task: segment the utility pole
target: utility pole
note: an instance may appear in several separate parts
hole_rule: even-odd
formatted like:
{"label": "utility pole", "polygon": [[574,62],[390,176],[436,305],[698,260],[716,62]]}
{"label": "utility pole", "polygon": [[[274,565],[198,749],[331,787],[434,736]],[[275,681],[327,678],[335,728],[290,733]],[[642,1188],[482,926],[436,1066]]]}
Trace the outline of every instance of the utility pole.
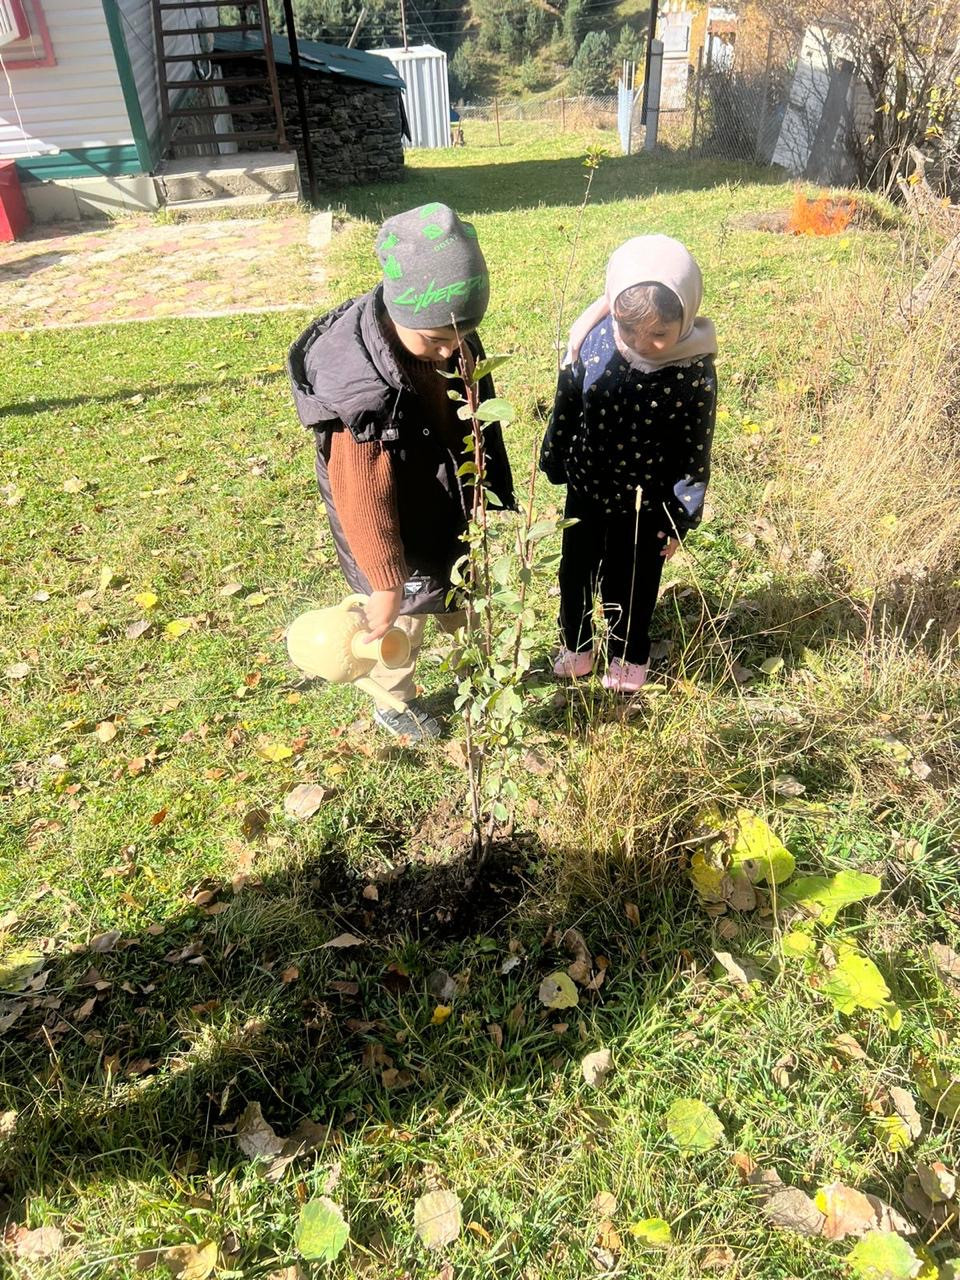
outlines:
{"label": "utility pole", "polygon": [[641,113],[641,123],[646,125],[648,101],[652,46],[655,39],[658,19],[658,11],[659,5],[658,0],[651,0],[644,75],[643,95]]}
{"label": "utility pole", "polygon": [[405,51],[409,49],[406,22],[405,9],[405,0],[399,0],[400,14],[403,43],[403,47]]}

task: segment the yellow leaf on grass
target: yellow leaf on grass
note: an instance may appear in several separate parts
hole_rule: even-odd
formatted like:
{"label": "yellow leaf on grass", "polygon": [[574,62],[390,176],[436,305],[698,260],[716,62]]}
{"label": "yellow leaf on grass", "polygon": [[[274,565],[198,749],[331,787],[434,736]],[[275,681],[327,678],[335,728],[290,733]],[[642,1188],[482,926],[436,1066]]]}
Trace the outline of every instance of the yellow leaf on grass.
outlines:
{"label": "yellow leaf on grass", "polygon": [[192,628],[193,624],[193,619],[188,617],[180,617],[172,620],[166,624],[165,630],[167,634],[174,638],[178,638]]}
{"label": "yellow leaf on grass", "polygon": [[628,1228],[628,1233],[646,1246],[652,1248],[664,1248],[672,1244],[672,1230],[670,1224],[662,1218],[647,1218],[631,1224]]}
{"label": "yellow leaf on grass", "polygon": [[147,611],[155,608],[158,603],[159,598],[152,590],[146,590],[138,593],[134,596],[134,600],[143,610]]}
{"label": "yellow leaf on grass", "polygon": [[442,1025],[452,1014],[452,1006],[444,1005],[441,1004],[436,1006],[431,1019],[431,1025]]}
{"label": "yellow leaf on grass", "polygon": [[262,758],[270,762],[278,763],[291,758],[294,754],[291,747],[281,744],[277,744],[267,743],[257,748],[257,754]]}
{"label": "yellow leaf on grass", "polygon": [[550,1009],[557,1009],[570,1008],[577,1005],[579,997],[573,982],[566,973],[556,972],[544,978],[540,986],[538,994],[541,1003]]}
{"label": "yellow leaf on grass", "polygon": [[698,851],[692,855],[689,874],[694,887],[701,898],[706,902],[721,902],[725,900],[730,887],[730,881],[725,870],[713,853]]}

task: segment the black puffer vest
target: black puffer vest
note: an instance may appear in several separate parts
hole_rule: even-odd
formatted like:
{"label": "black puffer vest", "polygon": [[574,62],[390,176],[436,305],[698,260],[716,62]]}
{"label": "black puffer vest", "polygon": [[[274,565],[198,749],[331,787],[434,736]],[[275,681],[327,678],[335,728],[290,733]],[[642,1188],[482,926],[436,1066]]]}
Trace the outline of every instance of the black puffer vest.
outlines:
{"label": "black puffer vest", "polygon": [[[316,319],[291,346],[286,365],[300,422],[315,433],[317,476],[344,575],[353,590],[368,595],[371,588],[349,549],[334,503],[326,466],[331,433],[348,428],[358,443],[380,442],[388,452],[394,474],[401,539],[409,574],[400,613],[445,612],[452,566],[465,550],[460,540],[468,521],[468,493],[457,473],[463,459],[448,449],[438,433],[423,419],[419,401],[391,349],[384,327],[382,296],[380,287]],[[511,472],[499,423],[490,423],[484,430],[487,487],[504,509],[515,509]],[[488,374],[478,385],[481,401],[494,396],[493,380]],[[484,354],[479,338],[474,334],[466,341],[477,360]]]}

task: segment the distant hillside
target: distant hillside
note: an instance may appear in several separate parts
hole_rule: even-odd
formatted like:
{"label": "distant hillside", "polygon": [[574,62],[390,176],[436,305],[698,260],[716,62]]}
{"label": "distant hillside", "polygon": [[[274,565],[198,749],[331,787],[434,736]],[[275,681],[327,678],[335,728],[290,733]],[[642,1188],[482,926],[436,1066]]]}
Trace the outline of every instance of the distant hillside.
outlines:
{"label": "distant hillside", "polygon": [[[555,88],[596,92],[613,85],[622,57],[637,56],[648,20],[648,0],[405,0],[407,35],[410,44],[431,43],[449,54],[453,99],[538,94]],[[355,44],[361,49],[400,45],[403,38],[399,0],[294,0],[294,10],[300,36],[344,45],[349,40],[362,9],[367,10]],[[271,13],[275,31],[284,31],[281,5],[271,0]],[[590,32],[595,33],[575,64],[584,41]]]}

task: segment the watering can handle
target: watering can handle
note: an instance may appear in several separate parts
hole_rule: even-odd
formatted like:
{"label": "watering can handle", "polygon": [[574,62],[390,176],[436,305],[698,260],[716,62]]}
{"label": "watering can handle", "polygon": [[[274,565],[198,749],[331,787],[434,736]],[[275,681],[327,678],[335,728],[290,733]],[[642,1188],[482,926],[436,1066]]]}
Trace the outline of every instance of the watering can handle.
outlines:
{"label": "watering can handle", "polygon": [[364,606],[369,600],[368,596],[358,593],[354,593],[342,600],[339,607],[347,611],[357,605]]}

